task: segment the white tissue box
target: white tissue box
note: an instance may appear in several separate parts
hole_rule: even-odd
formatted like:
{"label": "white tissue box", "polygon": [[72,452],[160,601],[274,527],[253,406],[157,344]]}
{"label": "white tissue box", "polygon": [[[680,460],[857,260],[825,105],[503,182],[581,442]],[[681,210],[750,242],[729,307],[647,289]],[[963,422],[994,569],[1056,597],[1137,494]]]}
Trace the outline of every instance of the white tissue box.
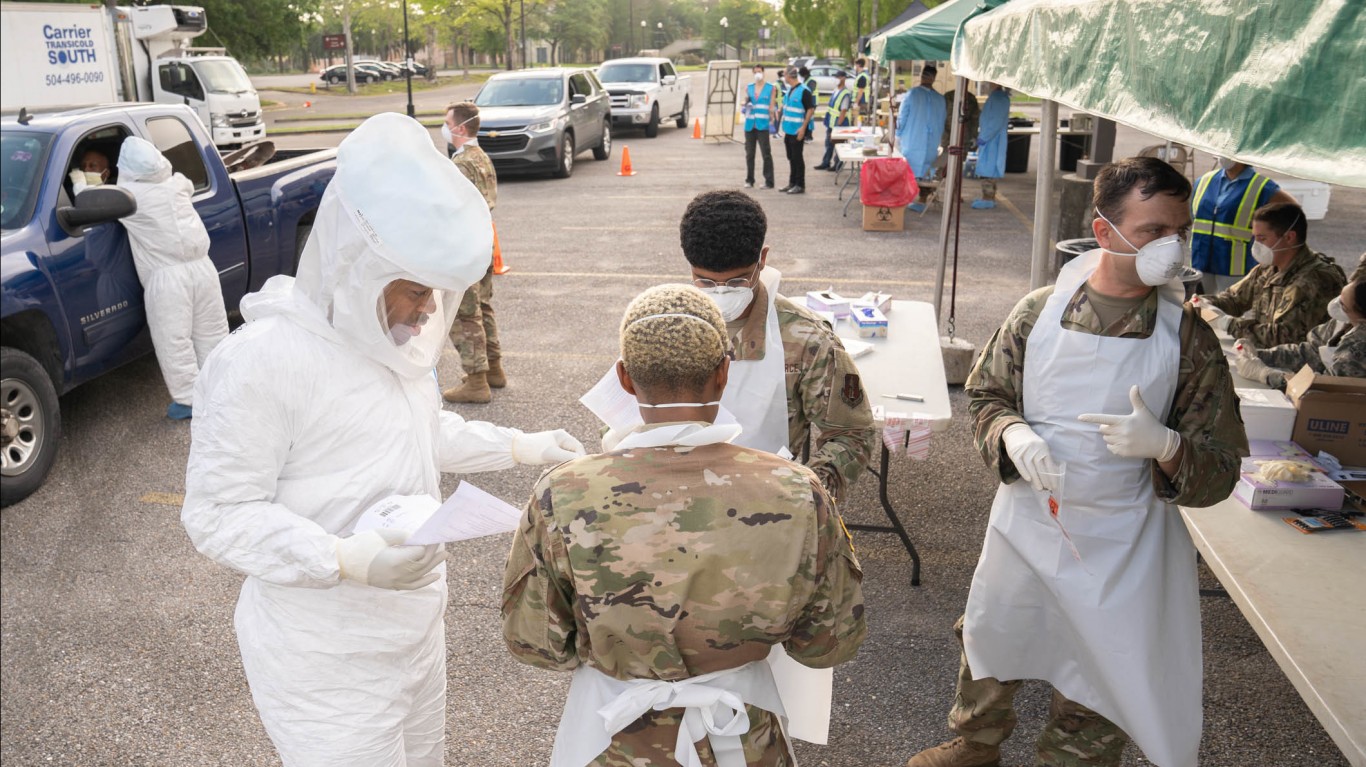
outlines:
{"label": "white tissue box", "polygon": [[851,309],[849,300],[831,291],[812,291],[807,293],[807,305],[810,309],[820,312],[830,312],[837,318],[842,318],[850,316]]}
{"label": "white tissue box", "polygon": [[1294,428],[1297,412],[1293,404],[1285,394],[1279,391],[1247,388],[1235,388],[1235,392],[1240,400],[1240,408],[1249,440],[1274,440],[1287,441],[1291,439]]}

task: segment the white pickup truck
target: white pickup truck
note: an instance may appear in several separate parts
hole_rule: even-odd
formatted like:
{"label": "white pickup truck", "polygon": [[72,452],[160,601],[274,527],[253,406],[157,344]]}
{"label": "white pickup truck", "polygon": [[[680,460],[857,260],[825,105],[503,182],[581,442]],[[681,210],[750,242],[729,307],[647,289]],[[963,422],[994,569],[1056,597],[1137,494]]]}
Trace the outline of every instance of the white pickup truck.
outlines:
{"label": "white pickup truck", "polygon": [[674,118],[677,128],[687,128],[690,106],[689,87],[689,76],[677,74],[671,61],[665,58],[638,57],[614,59],[603,64],[597,70],[598,78],[611,97],[611,114],[614,127],[644,127],[646,137],[656,137],[661,119]]}

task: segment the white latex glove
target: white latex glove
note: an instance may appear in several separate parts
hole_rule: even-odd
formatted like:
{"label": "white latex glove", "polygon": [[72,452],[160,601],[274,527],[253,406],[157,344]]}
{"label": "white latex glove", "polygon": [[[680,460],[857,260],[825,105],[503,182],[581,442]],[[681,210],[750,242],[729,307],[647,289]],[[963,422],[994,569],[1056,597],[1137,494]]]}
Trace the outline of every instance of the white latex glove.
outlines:
{"label": "white latex glove", "polygon": [[1273,369],[1258,358],[1249,354],[1240,354],[1235,361],[1235,368],[1238,375],[1248,379],[1258,381],[1262,383],[1268,383],[1268,375]]}
{"label": "white latex glove", "polygon": [[1151,458],[1163,462],[1171,460],[1178,452],[1181,442],[1180,435],[1160,422],[1147,407],[1140,394],[1139,387],[1135,385],[1130,389],[1130,397],[1134,410],[1130,415],[1086,414],[1078,416],[1079,421],[1101,425],[1099,430],[1111,452],[1122,457],[1141,458]]}
{"label": "white latex glove", "polygon": [[336,548],[341,578],[376,587],[393,590],[414,590],[435,582],[442,575],[432,571],[447,557],[444,545],[406,546],[401,544],[411,536],[411,531],[388,529],[376,529],[337,540]]}
{"label": "white latex glove", "polygon": [[1254,356],[1258,349],[1254,341],[1250,338],[1243,337],[1236,340],[1233,347],[1234,354],[1240,357],[1249,357]]}
{"label": "white latex glove", "polygon": [[80,188],[87,185],[86,175],[82,170],[76,169],[78,170],[72,170],[68,175],[69,180],[73,183],[73,187]]}
{"label": "white latex glove", "polygon": [[512,457],[517,463],[527,465],[539,465],[564,462],[587,454],[579,441],[566,431],[560,429],[533,433],[520,433],[514,437],[512,445]]}
{"label": "white latex glove", "polygon": [[1220,315],[1225,315],[1224,311],[1202,296],[1196,295],[1190,299],[1190,304],[1197,309],[1206,311]]}
{"label": "white latex glove", "polygon": [[1229,326],[1232,318],[1229,315],[1221,313],[1208,323],[1213,329],[1227,333],[1229,332]]}
{"label": "white latex glove", "polygon": [[1041,471],[1056,475],[1060,470],[1052,457],[1046,442],[1025,423],[1016,423],[1007,428],[1001,435],[1006,451],[1022,478],[1026,481],[1037,491],[1052,491],[1056,489],[1047,485]]}

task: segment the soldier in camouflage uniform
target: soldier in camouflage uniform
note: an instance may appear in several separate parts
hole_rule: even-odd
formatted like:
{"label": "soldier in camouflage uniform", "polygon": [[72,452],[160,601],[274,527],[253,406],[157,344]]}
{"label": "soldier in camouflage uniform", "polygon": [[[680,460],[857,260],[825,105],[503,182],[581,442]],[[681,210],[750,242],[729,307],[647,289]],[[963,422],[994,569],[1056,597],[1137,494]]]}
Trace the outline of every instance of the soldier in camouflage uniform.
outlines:
{"label": "soldier in camouflage uniform", "polygon": [[[1230,375],[1218,338],[1189,304],[1180,311],[1178,376],[1165,426],[1179,434],[1180,448],[1169,462],[1151,461],[1151,482],[1157,498],[1172,506],[1207,506],[1226,499],[1237,479],[1240,456],[1247,455],[1247,441]],[[1007,447],[1006,430],[1016,425],[1032,426],[1025,418],[1025,363],[1028,341],[1054,287],[1036,290],[1021,300],[986,345],[966,383],[977,449],[1003,484],[1027,481]],[[1017,724],[1012,700],[1021,683],[986,677],[974,680],[965,651],[961,655],[957,692],[947,721],[958,738],[915,755],[907,767],[987,767],[999,764],[999,746]],[[1129,223],[1124,212],[1142,211],[1150,222],[1155,218],[1144,205],[1159,195],[1169,198],[1159,213],[1173,219],[1147,234],[1148,240],[1189,229],[1189,182],[1159,160],[1129,159],[1106,167],[1096,182],[1096,206],[1118,225]],[[1037,763],[1057,767],[1117,766],[1129,737],[1109,719],[1055,691],[1048,724],[1037,742]],[[1114,338],[1148,339],[1159,329],[1157,289],[1124,300],[1101,294],[1092,286],[1093,277],[1081,285],[1061,311],[1061,327],[1066,332]],[[1097,237],[1106,245],[1119,242],[1097,218]],[[1142,234],[1125,229],[1135,248],[1143,246]],[[1139,190],[1151,183],[1156,193],[1140,201]],[[962,648],[964,618],[954,628]]]}
{"label": "soldier in camouflage uniform", "polygon": [[1194,303],[1202,309],[1212,308],[1222,313],[1210,324],[1234,337],[1249,337],[1261,348],[1300,341],[1314,327],[1325,321],[1327,303],[1341,291],[1347,280],[1343,270],[1330,258],[1309,248],[1305,242],[1307,226],[1302,209],[1294,203],[1272,202],[1253,213],[1253,255],[1264,254],[1249,274],[1231,287],[1216,295],[1199,296]]}
{"label": "soldier in camouflage uniform", "polygon": [[[778,293],[772,301],[783,352],[788,433],[786,445],[794,456],[801,456],[815,430],[815,446],[806,462],[838,503],[867,466],[878,438],[858,369],[831,328],[810,310]],[[737,363],[759,364],[766,357],[769,289],[759,278],[766,261],[766,216],[757,202],[739,191],[712,191],[697,196],[687,208],[680,225],[680,241],[696,285],[721,303]],[[762,409],[766,403],[754,402],[753,407]],[[743,302],[746,289],[752,298]]]}
{"label": "soldier in camouflage uniform", "polygon": [[1307,364],[1317,374],[1366,378],[1366,305],[1366,281],[1354,281],[1345,286],[1338,298],[1328,306],[1330,319],[1311,330],[1303,341],[1280,345],[1267,349],[1257,349],[1250,339],[1241,339],[1245,352],[1237,358],[1236,367],[1239,375],[1284,391],[1287,380]]}
{"label": "soldier in camouflage uniform", "polygon": [[[501,363],[501,349],[494,312],[491,302],[493,291],[492,264],[481,280],[466,291],[457,312],[457,320],[450,332],[451,343],[457,348],[466,377],[462,385],[444,390],[443,396],[446,401],[454,403],[487,403],[491,401],[491,388],[503,388],[507,382]],[[459,102],[448,107],[445,119],[449,142],[457,148],[452,160],[458,169],[471,181],[484,197],[490,210],[495,208],[497,196],[497,179],[493,163],[478,145],[479,109],[473,102]]]}
{"label": "soldier in camouflage uniform", "polygon": [[[517,659],[543,669],[576,670],[556,747],[557,755],[580,754],[572,763],[614,767],[673,767],[685,707],[669,707],[670,697],[700,675],[769,671],[765,659],[776,644],[805,667],[827,668],[852,659],[865,636],[860,568],[836,507],[812,471],[769,453],[728,444],[740,427],[713,424],[728,367],[724,324],[713,302],[689,285],[664,285],[647,290],[633,301],[623,318],[618,373],[624,388],[637,396],[645,423],[624,438],[621,449],[565,463],[545,473],[536,485],[514,539],[505,573],[502,612],[506,644]],[[788,739],[776,717],[739,689],[719,679],[707,683],[741,696],[750,726],[739,738],[746,765],[790,766]],[[650,703],[618,723],[623,729],[588,742],[573,717],[595,716],[604,698],[592,706],[577,706],[578,695],[595,684],[619,691],[652,686]],[[695,747],[702,765],[715,765],[716,737],[699,739]],[[759,550],[779,555],[755,557]]]}

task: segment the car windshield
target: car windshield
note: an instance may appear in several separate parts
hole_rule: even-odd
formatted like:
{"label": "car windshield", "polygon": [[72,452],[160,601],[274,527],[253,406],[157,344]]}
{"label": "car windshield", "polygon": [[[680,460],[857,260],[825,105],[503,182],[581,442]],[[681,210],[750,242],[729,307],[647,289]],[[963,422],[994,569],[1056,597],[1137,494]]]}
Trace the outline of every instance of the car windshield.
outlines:
{"label": "car windshield", "polygon": [[52,136],[47,134],[18,131],[6,131],[0,135],[0,184],[4,188],[0,192],[0,229],[8,230],[19,227],[27,221],[31,213],[42,178],[42,168]]}
{"label": "car windshield", "polygon": [[239,63],[234,60],[199,60],[193,62],[193,67],[203,83],[207,91],[217,93],[241,93],[253,91],[253,86]]}
{"label": "car windshield", "polygon": [[598,76],[601,82],[654,82],[656,67],[651,64],[605,64],[599,69]]}
{"label": "car windshield", "polygon": [[475,103],[481,107],[538,106],[556,105],[562,102],[563,85],[560,77],[550,78],[513,78],[489,80],[475,98]]}

